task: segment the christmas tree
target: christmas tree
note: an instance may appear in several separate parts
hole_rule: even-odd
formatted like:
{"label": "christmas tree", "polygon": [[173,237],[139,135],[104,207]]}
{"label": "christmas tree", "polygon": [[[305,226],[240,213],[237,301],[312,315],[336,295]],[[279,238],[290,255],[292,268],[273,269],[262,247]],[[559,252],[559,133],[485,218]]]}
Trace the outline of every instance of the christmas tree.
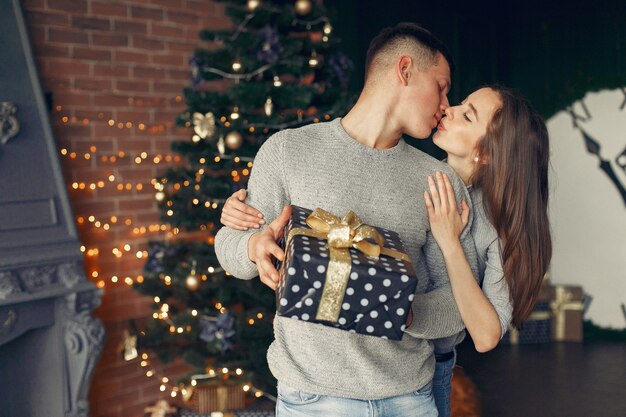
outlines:
{"label": "christmas tree", "polygon": [[309,1],[214,0],[225,5],[226,15],[234,22],[231,30],[206,30],[199,35],[207,47],[198,49],[190,61],[192,86],[183,92],[188,108],[177,120],[178,126],[190,128],[190,141],[172,143],[172,148],[186,162],[175,166],[153,181],[164,221],[172,226],[168,242],[151,242],[143,280],[134,287],[154,299],[154,318],[143,324],[138,343],[139,348],[153,351],[163,363],[180,356],[196,370],[173,388],[185,394],[201,379],[215,377],[241,379],[257,394],[275,389],[275,381],[269,372],[266,360],[266,351],[272,339],[272,322],[275,309],[274,293],[257,280],[243,281],[229,276],[220,268],[212,245],[223,203],[234,191],[245,187],[255,155],[263,142],[276,131],[329,120],[346,112],[353,99],[347,88],[352,62],[337,50],[338,40],[334,37],[331,23],[323,3]]}

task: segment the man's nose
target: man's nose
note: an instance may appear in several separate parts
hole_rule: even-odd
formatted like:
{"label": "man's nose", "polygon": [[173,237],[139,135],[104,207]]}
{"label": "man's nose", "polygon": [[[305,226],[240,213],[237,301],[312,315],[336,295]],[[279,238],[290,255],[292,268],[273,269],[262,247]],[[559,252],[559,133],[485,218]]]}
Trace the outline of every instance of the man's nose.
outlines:
{"label": "man's nose", "polygon": [[447,96],[443,96],[442,101],[441,99],[439,111],[441,113],[441,117],[444,117],[442,116],[447,114],[446,113],[450,106]]}

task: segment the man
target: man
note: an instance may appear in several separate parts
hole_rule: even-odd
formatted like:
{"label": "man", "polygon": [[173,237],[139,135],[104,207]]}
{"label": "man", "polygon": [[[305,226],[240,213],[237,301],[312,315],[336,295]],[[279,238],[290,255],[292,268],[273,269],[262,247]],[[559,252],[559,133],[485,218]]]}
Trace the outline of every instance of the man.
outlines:
{"label": "man", "polygon": [[[446,96],[450,86],[450,58],[443,44],[427,31],[414,24],[400,24],[382,31],[371,43],[367,54],[365,86],[356,104],[343,119],[278,132],[265,143],[257,155],[248,188],[248,204],[259,210],[271,224],[259,232],[224,228],[218,232],[214,244],[222,267],[238,278],[251,279],[258,275],[263,282],[275,290],[279,277],[271,258],[282,259],[284,254],[276,243],[289,216],[288,203],[313,209],[320,207],[338,215],[354,210],[368,224],[394,230],[400,234],[418,275],[418,293],[425,291],[428,278],[445,276],[445,265],[438,250],[424,254],[425,247],[437,246],[428,232],[428,217],[421,197],[428,188],[427,177],[439,169],[452,178],[458,201],[469,199],[466,189],[450,168],[404,143],[402,133],[423,139],[436,127],[448,103]],[[434,364],[432,346],[424,339],[447,336],[461,331],[463,327],[450,291],[429,292],[429,305],[438,306],[438,318],[420,316],[431,314],[423,304],[413,306],[419,313],[407,329],[408,336],[397,342],[351,333],[326,326],[277,316],[274,321],[275,339],[268,351],[268,361],[273,374],[278,379],[279,401],[277,405],[277,415],[317,416],[370,416],[437,416],[430,385]],[[476,264],[471,238],[464,232],[463,245],[471,264]]]}

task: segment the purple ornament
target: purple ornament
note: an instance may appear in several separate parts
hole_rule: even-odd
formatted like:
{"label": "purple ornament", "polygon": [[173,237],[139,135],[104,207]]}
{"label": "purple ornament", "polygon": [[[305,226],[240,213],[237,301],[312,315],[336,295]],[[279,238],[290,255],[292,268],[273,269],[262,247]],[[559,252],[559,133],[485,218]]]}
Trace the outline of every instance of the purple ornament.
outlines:
{"label": "purple ornament", "polygon": [[234,337],[236,333],[234,329],[235,319],[233,314],[229,313],[223,313],[215,317],[206,315],[200,318],[200,331],[199,338],[203,341],[209,343],[213,343],[217,341],[219,343],[221,354],[224,355],[226,351],[232,348],[233,344],[232,338]]}
{"label": "purple ornament", "polygon": [[261,62],[272,64],[279,60],[280,55],[283,51],[283,47],[280,43],[279,38],[278,31],[267,24],[259,31],[262,38],[259,48],[255,51],[257,60]]}
{"label": "purple ornament", "polygon": [[334,55],[329,59],[329,63],[330,67],[334,70],[337,77],[342,87],[342,88],[346,88],[349,81],[349,74],[352,70],[354,65],[352,61],[344,54],[340,52]]}
{"label": "purple ornament", "polygon": [[190,79],[193,87],[195,87],[203,81],[202,75],[202,71],[203,63],[198,57],[194,55],[189,59],[190,71]]}

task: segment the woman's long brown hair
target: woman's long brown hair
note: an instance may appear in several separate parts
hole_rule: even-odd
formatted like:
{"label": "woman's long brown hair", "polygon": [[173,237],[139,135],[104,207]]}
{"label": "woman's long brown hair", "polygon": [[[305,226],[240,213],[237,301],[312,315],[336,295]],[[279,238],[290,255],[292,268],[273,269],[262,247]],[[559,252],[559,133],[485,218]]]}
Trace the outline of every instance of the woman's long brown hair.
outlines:
{"label": "woman's long brown hair", "polygon": [[543,277],[549,265],[552,254],[551,236],[547,212],[548,198],[549,140],[546,126],[542,118],[522,96],[513,90],[499,86],[488,86],[500,96],[502,104],[493,117],[484,137],[477,146],[480,164],[472,178],[472,184],[482,189],[484,208],[500,239],[503,269],[513,303],[513,325],[518,328],[531,313],[539,293]]}

